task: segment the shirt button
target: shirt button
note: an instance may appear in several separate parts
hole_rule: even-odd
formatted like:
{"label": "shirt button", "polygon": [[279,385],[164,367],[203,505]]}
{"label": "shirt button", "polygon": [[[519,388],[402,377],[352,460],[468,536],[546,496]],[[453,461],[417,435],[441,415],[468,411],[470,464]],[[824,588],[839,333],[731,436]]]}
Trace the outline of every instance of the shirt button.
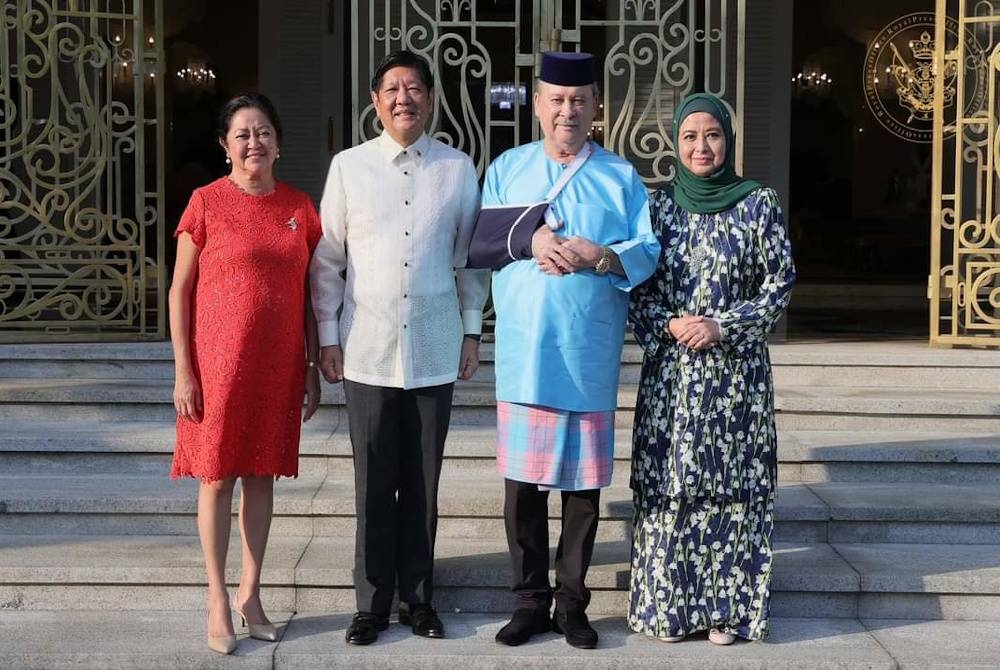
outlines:
{"label": "shirt button", "polygon": [[409,231],[405,231],[404,234],[405,236],[409,236]]}
{"label": "shirt button", "polygon": [[404,262],[404,267],[408,267],[408,262]]}
{"label": "shirt button", "polygon": [[407,171],[403,171],[403,174],[406,176],[410,175],[409,174],[409,172]]}
{"label": "shirt button", "polygon": [[410,204],[408,200],[403,202],[405,203],[404,204],[408,206]]}
{"label": "shirt button", "polygon": [[408,294],[403,294],[403,298],[405,299],[408,298]]}
{"label": "shirt button", "polygon": [[408,328],[407,324],[404,324],[403,327],[404,329]]}

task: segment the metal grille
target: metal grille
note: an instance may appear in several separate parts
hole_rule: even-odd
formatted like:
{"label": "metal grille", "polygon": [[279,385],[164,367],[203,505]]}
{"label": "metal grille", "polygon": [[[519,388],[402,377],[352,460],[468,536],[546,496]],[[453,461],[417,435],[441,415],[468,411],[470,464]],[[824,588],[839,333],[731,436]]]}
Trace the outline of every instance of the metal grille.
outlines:
{"label": "metal grille", "polygon": [[0,18],[0,341],[31,340],[127,339],[164,336],[165,280],[162,205],[163,181],[163,108],[161,8],[159,0],[18,0],[4,4]]}
{"label": "metal grille", "polygon": [[[531,107],[534,71],[544,50],[583,50],[596,54],[602,95],[593,138],[634,163],[651,189],[672,180],[674,153],[670,133],[673,111],[687,93],[704,90],[720,96],[730,105],[739,132],[743,116],[743,48],[745,0],[604,0],[352,0],[353,55],[352,59],[354,143],[374,137],[380,131],[369,93],[369,82],[378,63],[387,53],[404,48],[424,55],[432,65],[437,82],[432,135],[470,154],[482,175],[491,160],[507,149],[539,138]],[[742,168],[742,141],[738,138],[737,165]]]}
{"label": "metal grille", "polygon": [[1000,68],[1000,1],[938,0],[936,10],[935,61],[936,66],[933,144],[932,255],[929,288],[932,344],[1000,346],[1000,213],[996,204],[1000,191],[998,156],[1000,141],[997,126],[1000,103],[997,73]]}

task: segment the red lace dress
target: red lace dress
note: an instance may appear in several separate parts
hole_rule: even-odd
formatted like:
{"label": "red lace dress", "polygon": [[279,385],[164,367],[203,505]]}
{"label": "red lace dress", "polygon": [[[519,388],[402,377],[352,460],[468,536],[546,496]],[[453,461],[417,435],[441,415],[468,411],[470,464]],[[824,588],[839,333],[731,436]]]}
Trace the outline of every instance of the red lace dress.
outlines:
{"label": "red lace dress", "polygon": [[321,235],[319,219],[308,195],[279,182],[272,193],[260,197],[244,193],[225,177],[194,191],[175,234],[189,232],[200,251],[190,327],[192,364],[202,387],[204,410],[201,422],[179,418],[171,478],[193,476],[209,482],[233,476],[296,476],[305,375],[304,318],[306,277],[311,254]]}

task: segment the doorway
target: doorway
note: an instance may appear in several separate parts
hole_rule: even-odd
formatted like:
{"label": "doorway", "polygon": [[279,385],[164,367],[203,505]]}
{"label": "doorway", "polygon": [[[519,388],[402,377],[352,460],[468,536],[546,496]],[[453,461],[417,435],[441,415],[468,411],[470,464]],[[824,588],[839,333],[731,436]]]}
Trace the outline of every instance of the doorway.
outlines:
{"label": "doorway", "polygon": [[921,41],[923,36],[934,35],[934,1],[894,0],[876,3],[865,0],[821,0],[795,3],[792,82],[789,227],[795,249],[798,281],[789,319],[789,336],[926,338],[929,314],[926,291],[930,254],[930,234],[933,108],[933,46]]}

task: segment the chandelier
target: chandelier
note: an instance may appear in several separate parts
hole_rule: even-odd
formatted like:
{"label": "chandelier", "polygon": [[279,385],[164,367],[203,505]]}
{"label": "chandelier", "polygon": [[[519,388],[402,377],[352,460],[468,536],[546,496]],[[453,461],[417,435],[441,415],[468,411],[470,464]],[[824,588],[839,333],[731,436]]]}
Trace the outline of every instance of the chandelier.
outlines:
{"label": "chandelier", "polygon": [[204,61],[189,60],[187,66],[181,69],[176,72],[177,80],[180,88],[194,90],[214,91],[216,76],[213,70],[207,66]]}

